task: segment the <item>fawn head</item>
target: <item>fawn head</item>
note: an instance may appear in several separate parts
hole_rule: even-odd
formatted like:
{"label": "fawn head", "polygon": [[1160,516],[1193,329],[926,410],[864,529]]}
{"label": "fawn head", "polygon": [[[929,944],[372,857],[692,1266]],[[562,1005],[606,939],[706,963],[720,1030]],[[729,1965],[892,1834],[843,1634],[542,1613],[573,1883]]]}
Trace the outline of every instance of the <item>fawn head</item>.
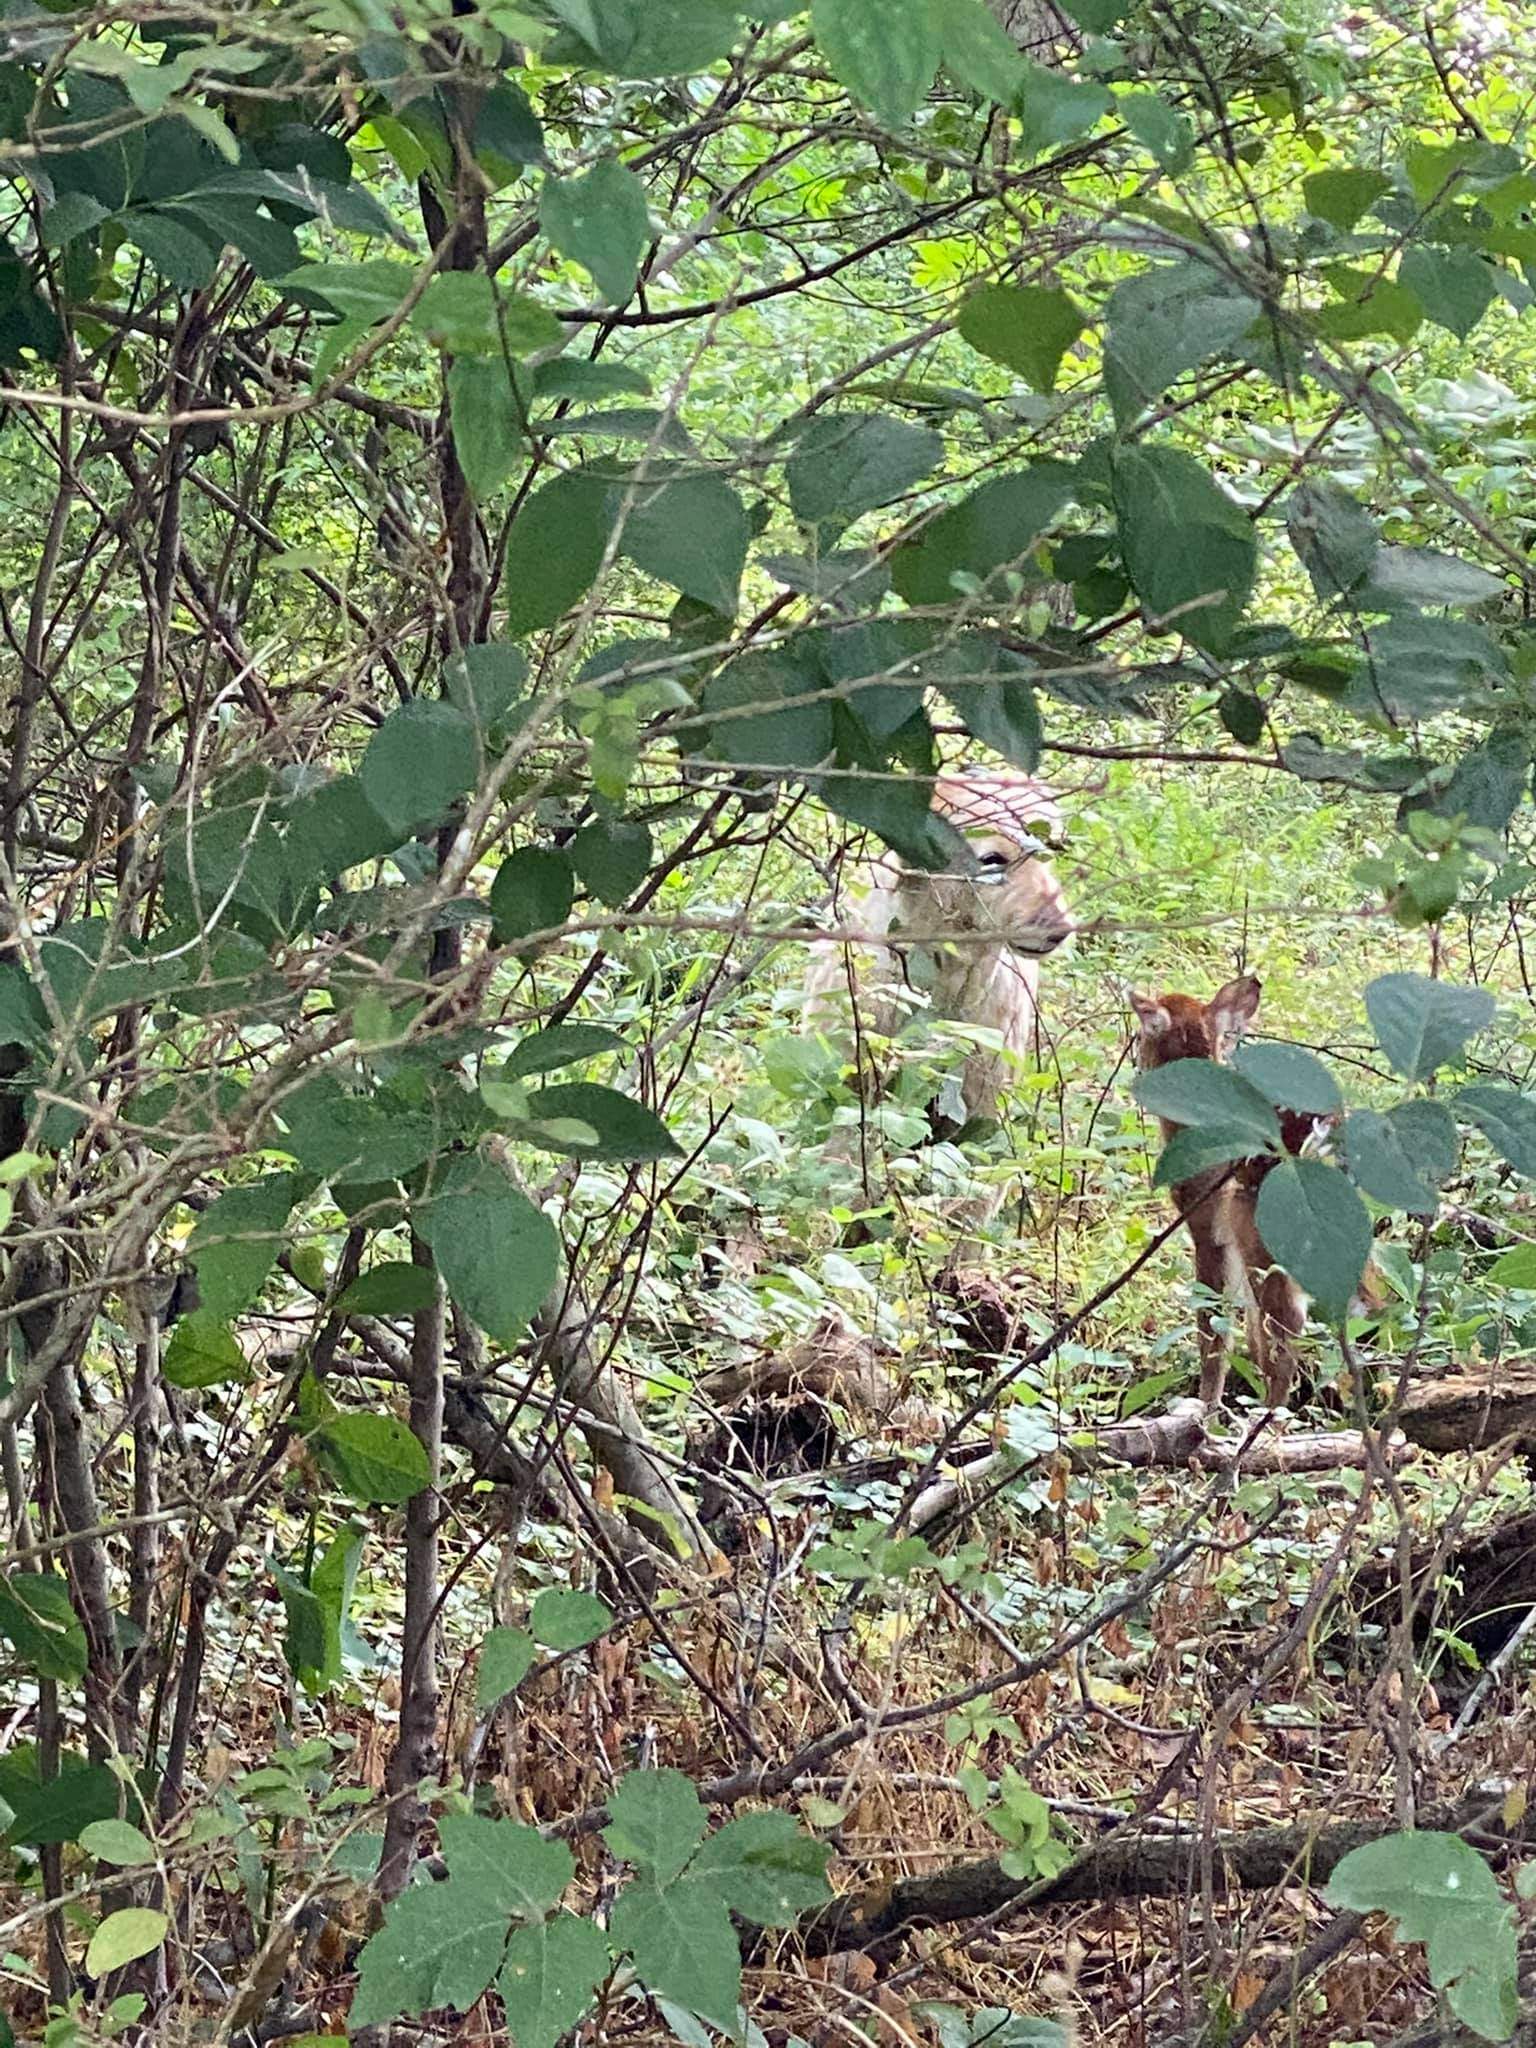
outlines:
{"label": "fawn head", "polygon": [[934,791],[934,809],[964,835],[979,866],[978,877],[929,877],[930,890],[941,918],[963,930],[999,929],[1015,952],[1040,958],[1058,948],[1076,929],[1063,889],[1049,863],[1049,854],[1060,844],[1064,820],[1054,793],[1046,786],[1020,773],[941,774]]}
{"label": "fawn head", "polygon": [[1228,982],[1207,1002],[1178,992],[1152,996],[1131,993],[1129,1001],[1140,1027],[1137,1050],[1138,1066],[1147,1071],[1184,1058],[1222,1060],[1237,1037],[1251,1024],[1257,1012],[1262,985],[1254,976],[1242,976]]}

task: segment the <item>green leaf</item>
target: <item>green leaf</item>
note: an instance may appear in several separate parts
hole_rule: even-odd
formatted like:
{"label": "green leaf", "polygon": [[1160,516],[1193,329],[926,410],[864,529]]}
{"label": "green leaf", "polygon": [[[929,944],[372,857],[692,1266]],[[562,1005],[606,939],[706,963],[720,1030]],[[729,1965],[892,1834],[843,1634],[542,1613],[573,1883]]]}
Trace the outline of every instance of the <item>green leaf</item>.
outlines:
{"label": "green leaf", "polygon": [[1423,1134],[1407,1121],[1399,1120],[1401,1111],[1418,1107],[1439,1110],[1449,1124],[1453,1158],[1457,1137],[1453,1118],[1439,1104],[1401,1104],[1395,1111],[1384,1114],[1368,1109],[1354,1110],[1346,1120],[1343,1134],[1346,1160],[1351,1177],[1373,1199],[1384,1206],[1423,1216],[1434,1216],[1439,1205],[1435,1187],[1420,1169],[1420,1144]]}
{"label": "green leaf", "polygon": [[473,726],[463,713],[447,703],[417,699],[396,708],[372,736],[359,771],[363,793],[373,809],[403,837],[414,830],[441,822],[453,805],[476,784],[480,755]]}
{"label": "green leaf", "polygon": [[1377,277],[1374,273],[1337,270],[1329,278],[1342,297],[1323,307],[1316,317],[1317,330],[1325,339],[1348,341],[1384,335],[1403,345],[1412,339],[1425,317],[1420,299],[1404,285]]}
{"label": "green leaf", "polygon": [[519,1928],[510,1939],[498,1981],[507,2027],[518,2048],[553,2048],[584,2018],[593,1994],[613,1966],[605,1934],[593,1923],[561,1911],[545,1921]]}
{"label": "green leaf", "polygon": [[651,381],[643,372],[628,365],[606,360],[562,356],[539,363],[533,370],[533,390],[535,398],[589,400],[625,395],[648,396],[652,389]]}
{"label": "green leaf", "polygon": [[625,1051],[625,1042],[620,1036],[604,1027],[586,1024],[563,1024],[548,1027],[520,1040],[507,1056],[500,1070],[500,1079],[518,1079],[553,1071],[570,1064],[589,1060],[602,1054]]}
{"label": "green leaf", "polygon": [[1423,1081],[1456,1058],[1467,1041],[1487,1027],[1495,1013],[1495,1000],[1487,990],[1459,987],[1413,973],[1393,973],[1373,980],[1365,990],[1365,1005],[1377,1042],[1395,1072],[1410,1081]]}
{"label": "green leaf", "polygon": [[708,474],[682,474],[615,488],[612,499],[613,515],[622,518],[621,549],[644,573],[673,586],[727,618],[735,612],[749,536],[747,516],[739,497],[722,478]]}
{"label": "green leaf", "polygon": [[1269,1099],[1254,1083],[1232,1069],[1206,1059],[1186,1057],[1137,1076],[1131,1092],[1138,1103],[1153,1114],[1182,1125],[1217,1125],[1228,1131],[1241,1128],[1249,1132],[1250,1150],[1279,1146],[1279,1125]]}
{"label": "green leaf", "polygon": [[154,1846],[139,1828],[124,1819],[105,1819],[88,1824],[80,1833],[79,1842],[87,1854],[99,1861],[118,1867],[128,1868],[153,1863],[156,1857]]}
{"label": "green leaf", "polygon": [[612,526],[607,482],[577,469],[557,477],[533,494],[520,510],[510,530],[505,560],[506,631],[514,636],[553,625],[590,589],[602,562]]}
{"label": "green leaf", "polygon": [[488,1632],[481,1646],[476,1683],[476,1707],[482,1712],[493,1706],[518,1687],[537,1659],[537,1647],[531,1635],[519,1628],[495,1627]]}
{"label": "green leaf", "polygon": [[[549,0],[549,10],[576,32],[571,40],[587,51],[598,67],[624,79],[692,75],[731,50],[739,32],[735,7],[727,0],[668,0],[666,7],[657,7],[654,0],[605,0],[597,7],[589,0]],[[576,51],[549,44],[543,54],[546,62],[580,60]]]}
{"label": "green leaf", "polygon": [[1463,339],[1477,326],[1498,294],[1499,270],[1478,254],[1468,249],[1436,248],[1421,244],[1406,249],[1399,262],[1398,280],[1416,295],[1430,320]]}
{"label": "green leaf", "polygon": [[468,717],[483,740],[497,729],[509,725],[526,692],[529,672],[527,660],[522,650],[503,640],[471,644],[444,665],[444,688],[448,699]]}
{"label": "green leaf", "polygon": [[522,451],[524,415],[519,396],[511,381],[505,360],[498,356],[483,357],[465,356],[455,359],[446,377],[455,452],[473,497],[482,502],[494,494],[511,476]]}
{"label": "green leaf", "polygon": [[689,1877],[715,1886],[729,1908],[760,1926],[790,1926],[800,1913],[825,1901],[830,1895],[825,1872],[832,1848],[807,1836],[789,1814],[774,1810],[742,1814],[708,1838],[689,1867]]}
{"label": "green leaf", "polygon": [[716,1887],[687,1878],[660,1885],[637,1877],[621,1892],[611,1916],[610,1935],[615,1944],[630,1955],[639,1976],[649,1990],[673,2000],[730,2033],[735,2028],[741,1969],[739,1947],[722,1896]]}
{"label": "green leaf", "polygon": [[794,452],[785,465],[791,508],[798,521],[817,530],[819,548],[831,546],[844,524],[907,493],[944,460],[943,438],[931,429],[886,415],[821,413],[796,428]]}
{"label": "green leaf", "polygon": [[1266,720],[1265,704],[1256,696],[1242,689],[1229,688],[1220,695],[1217,707],[1219,716],[1225,729],[1244,746],[1256,746],[1263,738]]}
{"label": "green leaf", "polygon": [[229,1382],[242,1382],[250,1377],[250,1368],[234,1333],[216,1318],[200,1310],[178,1319],[161,1359],[163,1375],[170,1384],[187,1392]]}
{"label": "green leaf", "polygon": [[1363,168],[1347,167],[1317,173],[1302,179],[1302,191],[1307,210],[1315,217],[1323,220],[1347,234],[1371,205],[1391,188],[1391,179],[1379,171]]}
{"label": "green leaf", "polygon": [[1359,591],[1361,605],[1368,609],[1399,609],[1407,603],[1414,606],[1482,604],[1500,596],[1508,587],[1501,576],[1463,559],[1434,549],[1410,546],[1382,546],[1373,558],[1369,575]]}
{"label": "green leaf", "polygon": [[348,1314],[399,1315],[429,1308],[437,1297],[437,1280],[429,1268],[401,1262],[377,1265],[358,1277],[344,1292],[337,1304],[338,1312]]}
{"label": "green leaf", "polygon": [[344,1490],[360,1503],[392,1505],[402,1503],[431,1484],[432,1474],[426,1451],[406,1424],[394,1416],[351,1413],[340,1415],[323,1425],[312,1438],[316,1448]]}
{"label": "green leaf", "polygon": [[958,330],[962,338],[979,353],[1020,374],[1038,393],[1052,392],[1063,356],[1087,325],[1083,312],[1066,291],[1056,288],[994,284],[980,287],[967,294],[959,315]]}
{"label": "green leaf", "polygon": [[1001,106],[1007,107],[1020,87],[1023,68],[1018,48],[982,0],[933,0],[944,65],[957,80]]}
{"label": "green leaf", "polygon": [[543,1126],[570,1120],[586,1126],[597,1135],[592,1143],[571,1137],[553,1148],[584,1160],[635,1163],[683,1156],[681,1149],[654,1112],[619,1091],[596,1083],[577,1082],[554,1085],[534,1092],[528,1099],[528,1120]]}
{"label": "green leaf", "polygon": [[125,1908],[108,1915],[96,1929],[87,1948],[85,1963],[88,1974],[98,1979],[154,1951],[164,1940],[170,1924],[166,1913],[146,1908]]}
{"label": "green leaf", "polygon": [[835,78],[888,128],[903,127],[926,99],[942,54],[934,11],[926,4],[891,4],[891,0],[812,0],[811,18],[816,41]]}
{"label": "green leaf", "polygon": [[1461,1089],[1453,1101],[1456,1115],[1473,1124],[1507,1163],[1527,1178],[1536,1178],[1536,1099],[1506,1087],[1479,1084]]}
{"label": "green leaf", "polygon": [[1139,91],[1117,96],[1114,111],[1167,174],[1175,176],[1189,168],[1194,156],[1194,131],[1188,118],[1155,92]]}
{"label": "green leaf", "polygon": [[1431,1981],[1439,1990],[1451,1986],[1451,2005],[1469,2026],[1490,2040],[1503,2041],[1513,2032],[1518,2013],[1516,1993],[1516,1939],[1514,1917],[1482,1855],[1454,1834],[1410,1830],[1363,1845],[1344,1857],[1333,1872],[1325,1896],[1331,1905],[1359,1913],[1383,1911],[1395,1920],[1399,1939],[1425,1943]]}
{"label": "green leaf", "polygon": [[614,1622],[613,1610],[602,1599],[580,1590],[546,1588],[535,1598],[528,1625],[537,1642],[555,1651],[567,1651],[582,1647],[600,1637]]}
{"label": "green leaf", "polygon": [[316,1679],[326,1663],[328,1646],[326,1613],[322,1601],[304,1581],[275,1563],[271,1569],[283,1604],[285,1617],[284,1660],[291,1675],[310,1691],[307,1681]]}
{"label": "green leaf", "polygon": [[393,851],[400,845],[401,832],[379,816],[367,799],[358,776],[338,776],[289,806],[288,851],[299,870],[332,882],[349,869]]}
{"label": "green leaf", "polygon": [[1075,80],[1063,72],[1025,58],[1016,102],[1022,133],[1022,144],[1025,155],[1035,155],[1071,142],[1090,131],[1115,103],[1105,88]]}
{"label": "green leaf", "polygon": [[440,1821],[439,1834],[449,1874],[445,1881],[410,1888],[387,1908],[385,1922],[359,1956],[359,1986],[348,2018],[352,2028],[382,2023],[403,2014],[419,2015],[443,2005],[465,2012],[490,1985],[501,1963],[512,1917],[539,1912],[556,1901],[574,1873],[570,1852],[560,1843],[544,1841],[537,1831],[518,1823],[452,1814]]}
{"label": "green leaf", "polygon": [[1260,1186],[1256,1214],[1259,1231],[1269,1252],[1310,1297],[1322,1316],[1336,1323],[1343,1320],[1359,1287],[1373,1239],[1369,1215],[1354,1188],[1337,1168],[1312,1159],[1288,1159],[1269,1172]]}
{"label": "green leaf", "polygon": [[1508,828],[1523,799],[1530,768],[1530,741],[1521,730],[1505,730],[1492,733],[1484,744],[1465,755],[1445,784],[1427,805],[1439,817],[1463,819],[1468,824],[1502,835]]}
{"label": "green leaf", "polygon": [[281,1114],[289,1132],[286,1148],[310,1171],[332,1181],[380,1181],[398,1178],[434,1155],[446,1140],[440,1119],[425,1112],[411,1112],[381,1098],[346,1095],[331,1075],[321,1072],[283,1101]]}
{"label": "green leaf", "polygon": [[1365,507],[1341,487],[1325,481],[1305,479],[1292,495],[1287,510],[1287,527],[1291,542],[1307,571],[1318,597],[1324,601],[1353,592],[1367,577],[1381,547],[1375,521]]}
{"label": "green leaf", "polygon": [[990,480],[938,516],[917,539],[897,549],[892,565],[893,587],[911,606],[952,604],[957,594],[951,578],[957,573],[984,580],[1001,568],[1018,565],[1073,500],[1077,487],[1076,476],[1064,465],[1044,461]]}
{"label": "green leaf", "polygon": [[606,302],[617,305],[625,301],[635,288],[641,256],[650,237],[648,200],[644,184],[615,157],[608,156],[582,177],[546,178],[540,192],[539,215],[541,231],[561,254],[585,267]]}
{"label": "green leaf", "polygon": [[603,1832],[613,1854],[646,1870],[659,1884],[666,1885],[682,1870],[704,1835],[707,1816],[693,1783],[678,1770],[631,1771],[619,1783],[609,1801],[610,1823]]}
{"label": "green leaf", "polygon": [[36,1676],[72,1685],[83,1679],[89,1658],[83,1626],[73,1607],[66,1580],[53,1574],[14,1573],[0,1580],[0,1633],[11,1643],[24,1666]]}
{"label": "green leaf", "polygon": [[1035,672],[1026,661],[982,635],[961,635],[935,679],[972,738],[1002,756],[1012,766],[1031,774],[1038,768],[1043,742],[1043,728],[1036,695],[1030,679]]}
{"label": "green leaf", "polygon": [[531,1318],[557,1285],[560,1267],[560,1239],[551,1221],[491,1161],[468,1157],[451,1160],[413,1210],[416,1226],[431,1247],[449,1293],[487,1335],[500,1344],[511,1345],[522,1339]]}
{"label": "green leaf", "polygon": [[1176,630],[1198,646],[1219,653],[1231,639],[1251,591],[1257,565],[1257,544],[1248,518],[1193,457],[1178,448],[1144,445],[1115,452],[1113,467],[1113,491],[1125,568],[1150,617],[1166,630]]}
{"label": "green leaf", "polygon": [[1485,1276],[1490,1283],[1524,1291],[1536,1291],[1536,1243],[1524,1243],[1514,1247],[1495,1260]]}
{"label": "green leaf", "polygon": [[950,822],[937,816],[929,806],[930,786],[915,776],[883,780],[854,775],[828,778],[822,787],[823,800],[836,814],[873,830],[913,866],[930,872],[963,867],[967,858],[963,837]]}
{"label": "green leaf", "polygon": [[376,324],[396,312],[415,282],[415,272],[408,266],[382,258],[360,263],[309,263],[273,282],[306,301],[317,300],[353,320]]}
{"label": "green leaf", "polygon": [[12,1814],[2,1839],[10,1846],[42,1846],[76,1840],[83,1828],[93,1822],[116,1815],[123,1787],[109,1765],[88,1765],[76,1756],[66,1754],[57,1777],[46,1780],[38,1778],[34,1751],[30,1767],[7,1775],[0,1792]]}
{"label": "green leaf", "polygon": [[1277,1107],[1318,1115],[1332,1115],[1343,1108],[1343,1097],[1333,1074],[1316,1056],[1302,1048],[1287,1044],[1250,1042],[1239,1046],[1233,1058],[1233,1067]]}
{"label": "green leaf", "polygon": [[448,271],[432,277],[410,316],[410,325],[434,345],[452,355],[469,354],[503,357],[504,351],[518,357],[561,345],[564,330],[555,315],[528,295],[500,289],[486,273],[471,271]]}
{"label": "green leaf", "polygon": [[513,851],[501,864],[492,883],[489,898],[495,943],[503,945],[513,944],[535,932],[558,932],[569,918],[574,901],[575,875],[570,857],[562,851],[525,846]]}
{"label": "green leaf", "polygon": [[1174,1187],[1211,1168],[1226,1166],[1255,1155],[1254,1133],[1248,1126],[1213,1123],[1174,1130],[1160,1155],[1154,1175],[1154,1185]]}
{"label": "green leaf", "polygon": [[278,1259],[295,1196],[293,1176],[280,1172],[252,1183],[226,1189],[200,1218],[188,1244],[188,1255],[197,1277],[201,1309],[215,1322],[231,1322],[257,1300]]}
{"label": "green leaf", "polygon": [[835,737],[830,692],[820,672],[789,649],[750,651],[727,664],[706,686],[701,705],[712,721],[708,744],[717,758],[755,768],[811,768],[825,761],[833,751]]}
{"label": "green leaf", "polygon": [[649,827],[640,821],[597,817],[580,829],[568,845],[569,859],[588,890],[603,903],[615,908],[624,904],[650,873],[655,853]]}
{"label": "green leaf", "polygon": [[1360,715],[1411,721],[1462,708],[1468,697],[1506,674],[1502,655],[1493,641],[1479,628],[1452,620],[1413,613],[1391,618],[1364,636],[1369,665],[1358,673],[1341,702]]}

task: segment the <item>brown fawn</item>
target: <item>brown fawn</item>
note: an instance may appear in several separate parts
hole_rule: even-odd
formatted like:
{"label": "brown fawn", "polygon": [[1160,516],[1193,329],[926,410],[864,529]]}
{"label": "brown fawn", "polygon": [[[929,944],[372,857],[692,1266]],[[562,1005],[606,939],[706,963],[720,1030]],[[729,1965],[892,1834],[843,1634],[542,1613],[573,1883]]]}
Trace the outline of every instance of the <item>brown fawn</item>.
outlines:
{"label": "brown fawn", "polygon": [[[1255,1221],[1259,1187],[1279,1158],[1271,1153],[1208,1168],[1173,1186],[1172,1197],[1193,1242],[1196,1280],[1214,1295],[1225,1295],[1243,1307],[1250,1356],[1261,1373],[1269,1406],[1283,1407],[1298,1366],[1296,1345],[1306,1322],[1307,1300],[1301,1288],[1272,1260]],[[1222,1060],[1235,1039],[1254,1021],[1262,984],[1250,975],[1229,981],[1206,1003],[1185,994],[1130,995],[1130,1003],[1140,1026],[1137,1063],[1144,1072],[1184,1058]],[[1228,1369],[1229,1342],[1209,1301],[1196,1314],[1201,1363],[1200,1400],[1209,1407],[1221,1402]],[[1336,1120],[1282,1109],[1277,1111],[1285,1151],[1297,1154],[1310,1137]],[[1160,1119],[1165,1142],[1178,1126]]]}

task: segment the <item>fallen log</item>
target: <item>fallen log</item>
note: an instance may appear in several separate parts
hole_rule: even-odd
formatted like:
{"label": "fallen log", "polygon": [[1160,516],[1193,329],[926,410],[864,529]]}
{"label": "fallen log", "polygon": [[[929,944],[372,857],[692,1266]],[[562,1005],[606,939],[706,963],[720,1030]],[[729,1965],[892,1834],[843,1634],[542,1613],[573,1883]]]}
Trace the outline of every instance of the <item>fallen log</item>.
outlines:
{"label": "fallen log", "polygon": [[[1447,1628],[1470,1646],[1485,1666],[1515,1632],[1536,1603],[1536,1510],[1507,1516],[1454,1544],[1441,1556],[1432,1542],[1417,1546],[1409,1556],[1408,1573],[1413,1602],[1413,1632],[1418,1643]],[[1365,1562],[1353,1578],[1351,1636],[1362,1622],[1393,1626],[1401,1613],[1399,1562],[1395,1555]],[[1455,1677],[1454,1667],[1446,1665],[1446,1677]]]}
{"label": "fallen log", "polygon": [[[955,1924],[995,1913],[1031,1891],[1030,1909],[1077,1902],[1188,1895],[1200,1889],[1205,1844],[1198,1830],[1168,1835],[1129,1834],[1088,1846],[1059,1877],[1044,1885],[1007,1876],[997,1858],[980,1859],[838,1898],[802,1917],[796,1935],[809,1955],[882,1948],[913,1927]],[[1397,1831],[1392,1819],[1362,1819],[1319,1828],[1309,1822],[1234,1832],[1218,1831],[1211,1847],[1216,1892],[1261,1889],[1288,1882],[1320,1886],[1349,1851]],[[1489,1802],[1487,1793],[1420,1817],[1421,1828],[1459,1832],[1487,1819]]]}
{"label": "fallen log", "polygon": [[1497,1359],[1477,1373],[1419,1383],[1411,1386],[1400,1408],[1398,1420],[1404,1435],[1423,1448],[1440,1453],[1483,1448],[1512,1439],[1536,1449],[1536,1363],[1526,1359]]}
{"label": "fallen log", "polygon": [[[920,1531],[1048,1457],[1058,1458],[1079,1472],[1116,1464],[1134,1469],[1186,1467],[1209,1472],[1240,1472],[1246,1475],[1291,1474],[1364,1467],[1367,1458],[1365,1442],[1358,1430],[1300,1434],[1266,1430],[1252,1438],[1216,1439],[1207,1434],[1205,1406],[1195,1399],[1174,1402],[1164,1414],[1108,1425],[1093,1433],[1070,1433],[1026,1451],[1013,1446],[989,1453],[933,1481],[918,1496],[908,1519],[911,1530]],[[1384,1455],[1394,1464],[1414,1454],[1398,1437],[1384,1444]]]}

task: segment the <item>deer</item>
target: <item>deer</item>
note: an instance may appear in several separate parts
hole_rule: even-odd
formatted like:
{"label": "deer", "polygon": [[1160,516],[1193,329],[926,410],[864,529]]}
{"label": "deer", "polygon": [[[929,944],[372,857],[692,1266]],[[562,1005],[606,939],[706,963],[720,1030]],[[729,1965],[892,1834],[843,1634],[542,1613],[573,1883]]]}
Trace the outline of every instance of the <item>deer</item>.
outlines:
{"label": "deer", "polygon": [[1064,818],[1054,791],[1030,776],[1010,771],[945,772],[936,778],[931,809],[963,835],[975,860],[974,871],[935,873],[910,868],[890,853],[872,865],[865,893],[851,909],[850,920],[871,937],[856,946],[831,940],[814,945],[805,989],[804,1032],[824,1034],[838,1025],[841,995],[861,1003],[864,1024],[883,1038],[896,1035],[908,1009],[895,984],[907,981],[910,956],[921,945],[934,957],[929,1013],[998,1033],[998,1049],[976,1047],[965,1059],[960,1086],[967,1118],[996,1120],[1010,1075],[1032,1040],[1037,1016],[1040,961],[1061,946],[1077,929],[1048,856],[1061,842]]}
{"label": "deer", "polygon": [[[1284,1408],[1298,1367],[1297,1345],[1305,1326],[1309,1301],[1297,1283],[1274,1263],[1257,1226],[1258,1191],[1279,1155],[1260,1155],[1230,1164],[1209,1167],[1172,1187],[1172,1200],[1192,1239],[1196,1280],[1214,1296],[1226,1295],[1243,1309],[1249,1352],[1262,1377],[1269,1407]],[[1130,1006],[1138,1022],[1137,1064],[1145,1072],[1185,1058],[1221,1061],[1256,1016],[1263,987],[1257,978],[1246,974],[1224,984],[1207,1003],[1187,994],[1129,995]],[[1220,1405],[1225,1388],[1231,1346],[1208,1299],[1197,1312],[1201,1402],[1209,1409]],[[1283,1147],[1293,1157],[1336,1122],[1337,1118],[1277,1110]],[[1179,1126],[1160,1118],[1165,1143]]]}

